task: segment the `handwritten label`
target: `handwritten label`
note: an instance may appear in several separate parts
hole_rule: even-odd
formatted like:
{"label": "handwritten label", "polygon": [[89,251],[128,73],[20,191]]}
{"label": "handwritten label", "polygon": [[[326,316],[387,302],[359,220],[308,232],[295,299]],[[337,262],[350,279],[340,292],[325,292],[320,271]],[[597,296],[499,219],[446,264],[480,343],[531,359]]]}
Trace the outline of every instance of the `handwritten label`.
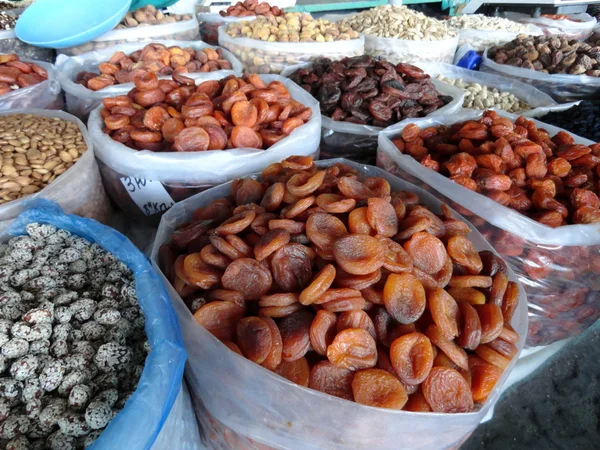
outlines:
{"label": "handwritten label", "polygon": [[143,212],[147,216],[165,212],[175,204],[173,200],[162,184],[158,181],[149,180],[131,177],[124,177],[120,179],[122,183],[132,199]]}

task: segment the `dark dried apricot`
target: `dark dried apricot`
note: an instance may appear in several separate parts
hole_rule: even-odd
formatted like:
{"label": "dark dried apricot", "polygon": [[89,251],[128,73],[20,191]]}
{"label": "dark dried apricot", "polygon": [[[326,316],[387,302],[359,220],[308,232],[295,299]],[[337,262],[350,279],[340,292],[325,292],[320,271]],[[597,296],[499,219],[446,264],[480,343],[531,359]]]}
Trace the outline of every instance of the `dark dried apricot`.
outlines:
{"label": "dark dried apricot", "polygon": [[324,310],[317,311],[317,313],[311,325],[309,335],[310,333],[310,342],[312,349],[322,356],[326,356],[327,348],[333,341],[337,333],[336,323],[337,321],[337,317],[334,313]]}
{"label": "dark dried apricot", "polygon": [[426,305],[426,300],[425,291],[422,284],[414,275],[407,273],[402,273],[398,274],[392,273],[388,277],[383,290],[383,299],[386,310],[394,319],[403,324],[407,324],[415,322],[424,312]]}
{"label": "dark dried apricot", "polygon": [[353,401],[352,384],[354,372],[350,370],[337,366],[328,361],[321,361],[313,366],[310,373],[309,383],[309,387],[324,393],[344,399]]}
{"label": "dark dried apricot", "polygon": [[354,397],[354,401],[364,405],[376,407],[401,410],[408,400],[408,395],[404,387],[396,377],[384,370],[378,369],[368,369],[355,372],[352,384],[352,389]]}

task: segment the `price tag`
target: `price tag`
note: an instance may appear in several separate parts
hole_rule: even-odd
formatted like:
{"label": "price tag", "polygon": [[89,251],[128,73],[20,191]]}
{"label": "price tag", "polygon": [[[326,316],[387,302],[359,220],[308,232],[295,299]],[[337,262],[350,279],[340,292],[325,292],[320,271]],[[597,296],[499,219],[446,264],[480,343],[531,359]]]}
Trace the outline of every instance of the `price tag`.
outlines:
{"label": "price tag", "polygon": [[132,199],[143,212],[147,216],[165,212],[176,203],[173,200],[162,184],[158,181],[149,180],[131,177],[122,177],[120,180]]}

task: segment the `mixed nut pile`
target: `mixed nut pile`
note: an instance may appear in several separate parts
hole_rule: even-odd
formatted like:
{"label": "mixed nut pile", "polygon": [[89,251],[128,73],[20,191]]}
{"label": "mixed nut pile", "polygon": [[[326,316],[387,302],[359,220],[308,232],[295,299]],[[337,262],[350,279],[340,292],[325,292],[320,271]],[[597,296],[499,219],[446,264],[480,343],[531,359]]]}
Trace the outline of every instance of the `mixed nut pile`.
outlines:
{"label": "mixed nut pile", "polygon": [[179,228],[160,252],[162,269],[195,316],[195,320],[235,352],[297,384],[364,405],[407,411],[453,413],[473,411],[476,404],[483,404],[512,358],[517,354],[519,337],[509,324],[519,302],[519,286],[508,279],[506,264],[490,251],[478,252],[468,237],[471,229],[444,207],[439,217],[421,204],[418,195],[408,191],[393,192],[387,180],[377,177],[362,179],[354,169],[340,163],[321,168],[315,166],[311,158],[294,156],[266,168],[262,174],[262,182],[252,179],[234,180],[229,197],[220,199],[194,212],[194,222]]}
{"label": "mixed nut pile", "polygon": [[430,77],[417,67],[401,63],[395,66],[383,59],[378,59],[366,55],[347,58],[335,62],[325,58],[316,59],[311,69],[299,69],[289,77],[314,96],[320,103],[322,113],[337,121],[343,121],[363,125],[371,125],[379,127],[386,127],[407,118],[422,117],[449,103],[453,98],[439,93],[431,82]]}
{"label": "mixed nut pile", "polygon": [[570,40],[556,36],[527,36],[521,35],[512,41],[501,46],[492,47],[488,51],[488,57],[497,63],[535,70],[543,73],[554,74],[561,74],[586,75],[596,77],[600,77],[600,47],[576,40]]}
{"label": "mixed nut pile", "polygon": [[0,205],[5,203],[38,192],[75,164],[87,148],[86,144],[80,129],[76,123],[53,117],[38,116],[29,114],[0,115],[0,148],[2,157],[0,171]]}
{"label": "mixed nut pile", "polygon": [[132,12],[128,11],[119,25],[117,25],[115,29],[124,29],[145,26],[158,25],[174,23],[181,21],[192,20],[192,14],[179,14],[163,13],[162,11],[158,10],[152,5],[147,5]]}
{"label": "mixed nut pile", "polygon": [[126,266],[96,244],[48,224],[32,223],[26,226],[27,235],[16,237],[0,247],[0,283],[2,294],[0,298],[0,341],[1,345],[0,364],[0,442],[3,448],[12,449],[35,448],[57,450],[75,450],[90,446],[119,411],[136,388],[149,348],[144,329],[145,321],[137,299],[133,274]]}
{"label": "mixed nut pile", "polygon": [[347,25],[332,23],[327,20],[313,18],[309,13],[294,13],[287,13],[279,17],[259,17],[252,21],[242,21],[229,24],[225,32],[230,36],[236,38],[241,37],[255,39],[270,42],[331,42],[341,40],[357,39],[360,35]]}
{"label": "mixed nut pile", "polygon": [[160,76],[166,76],[176,73],[211,72],[221,70],[228,70],[232,68],[231,62],[225,59],[221,48],[204,48],[200,50],[196,50],[190,47],[182,48],[178,46],[167,47],[159,43],[153,43],[147,45],[142,49],[128,55],[118,50],[109,60],[99,65],[100,75],[92,72],[80,72],[74,81],[92,90],[97,91],[112,85],[132,82],[138,76],[142,76],[150,72],[156,73]]}
{"label": "mixed nut pile", "polygon": [[531,109],[531,106],[521,100],[511,93],[498,91],[498,89],[489,87],[475,82],[471,83],[466,82],[459,78],[454,79],[445,77],[440,74],[437,79],[444,82],[461,89],[465,92],[465,96],[463,106],[465,108],[483,110],[489,108],[497,108],[507,112],[517,113]]}
{"label": "mixed nut pile", "polygon": [[5,30],[10,30],[14,28],[15,27],[18,16],[14,15],[14,14],[1,11],[0,14],[0,29]]}
{"label": "mixed nut pile", "polygon": [[132,148],[156,151],[174,151],[185,152],[239,148],[266,149],[283,139],[310,119],[313,110],[292,99],[285,85],[275,80],[267,84],[255,73],[242,79],[230,76],[220,80],[207,80],[196,86],[194,80],[175,73],[172,80],[158,80],[156,74],[150,72],[134,79],[135,87],[126,95],[103,99],[104,109],[101,110],[106,132],[111,138]]}
{"label": "mixed nut pile", "polygon": [[38,84],[48,79],[48,74],[45,69],[34,63],[20,61],[18,55],[14,54],[0,54],[0,95],[8,93],[21,88],[24,88]]}
{"label": "mixed nut pile", "polygon": [[528,25],[519,23],[505,18],[497,17],[491,17],[480,14],[475,14],[473,15],[464,15],[451,17],[447,22],[450,28],[460,30],[465,29],[502,31],[507,32],[526,33],[530,30]]}
{"label": "mixed nut pile", "polygon": [[404,6],[400,6],[384,5],[364,11],[349,18],[343,20],[340,24],[362,33],[374,35],[381,37],[414,40],[431,41],[449,39],[457,34],[448,28],[445,22],[428,17],[422,13],[416,12]]}
{"label": "mixed nut pile", "polygon": [[269,3],[265,2],[258,3],[258,0],[245,0],[243,3],[238,1],[235,5],[228,7],[227,10],[218,12],[223,17],[239,17],[262,16],[268,17],[273,16],[281,16],[283,13],[279,7],[269,5]]}

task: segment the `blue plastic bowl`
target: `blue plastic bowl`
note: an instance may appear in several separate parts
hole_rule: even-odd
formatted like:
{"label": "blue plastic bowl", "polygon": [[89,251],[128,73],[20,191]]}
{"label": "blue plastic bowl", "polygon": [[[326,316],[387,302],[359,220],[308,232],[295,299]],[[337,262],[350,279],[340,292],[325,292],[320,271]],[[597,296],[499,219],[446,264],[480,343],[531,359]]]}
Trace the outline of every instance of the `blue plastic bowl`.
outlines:
{"label": "blue plastic bowl", "polygon": [[16,34],[19,39],[31,45],[48,48],[64,48],[80,45],[90,41],[113,29],[122,20],[129,8],[132,0],[37,0],[22,13],[17,22],[15,29]]}

